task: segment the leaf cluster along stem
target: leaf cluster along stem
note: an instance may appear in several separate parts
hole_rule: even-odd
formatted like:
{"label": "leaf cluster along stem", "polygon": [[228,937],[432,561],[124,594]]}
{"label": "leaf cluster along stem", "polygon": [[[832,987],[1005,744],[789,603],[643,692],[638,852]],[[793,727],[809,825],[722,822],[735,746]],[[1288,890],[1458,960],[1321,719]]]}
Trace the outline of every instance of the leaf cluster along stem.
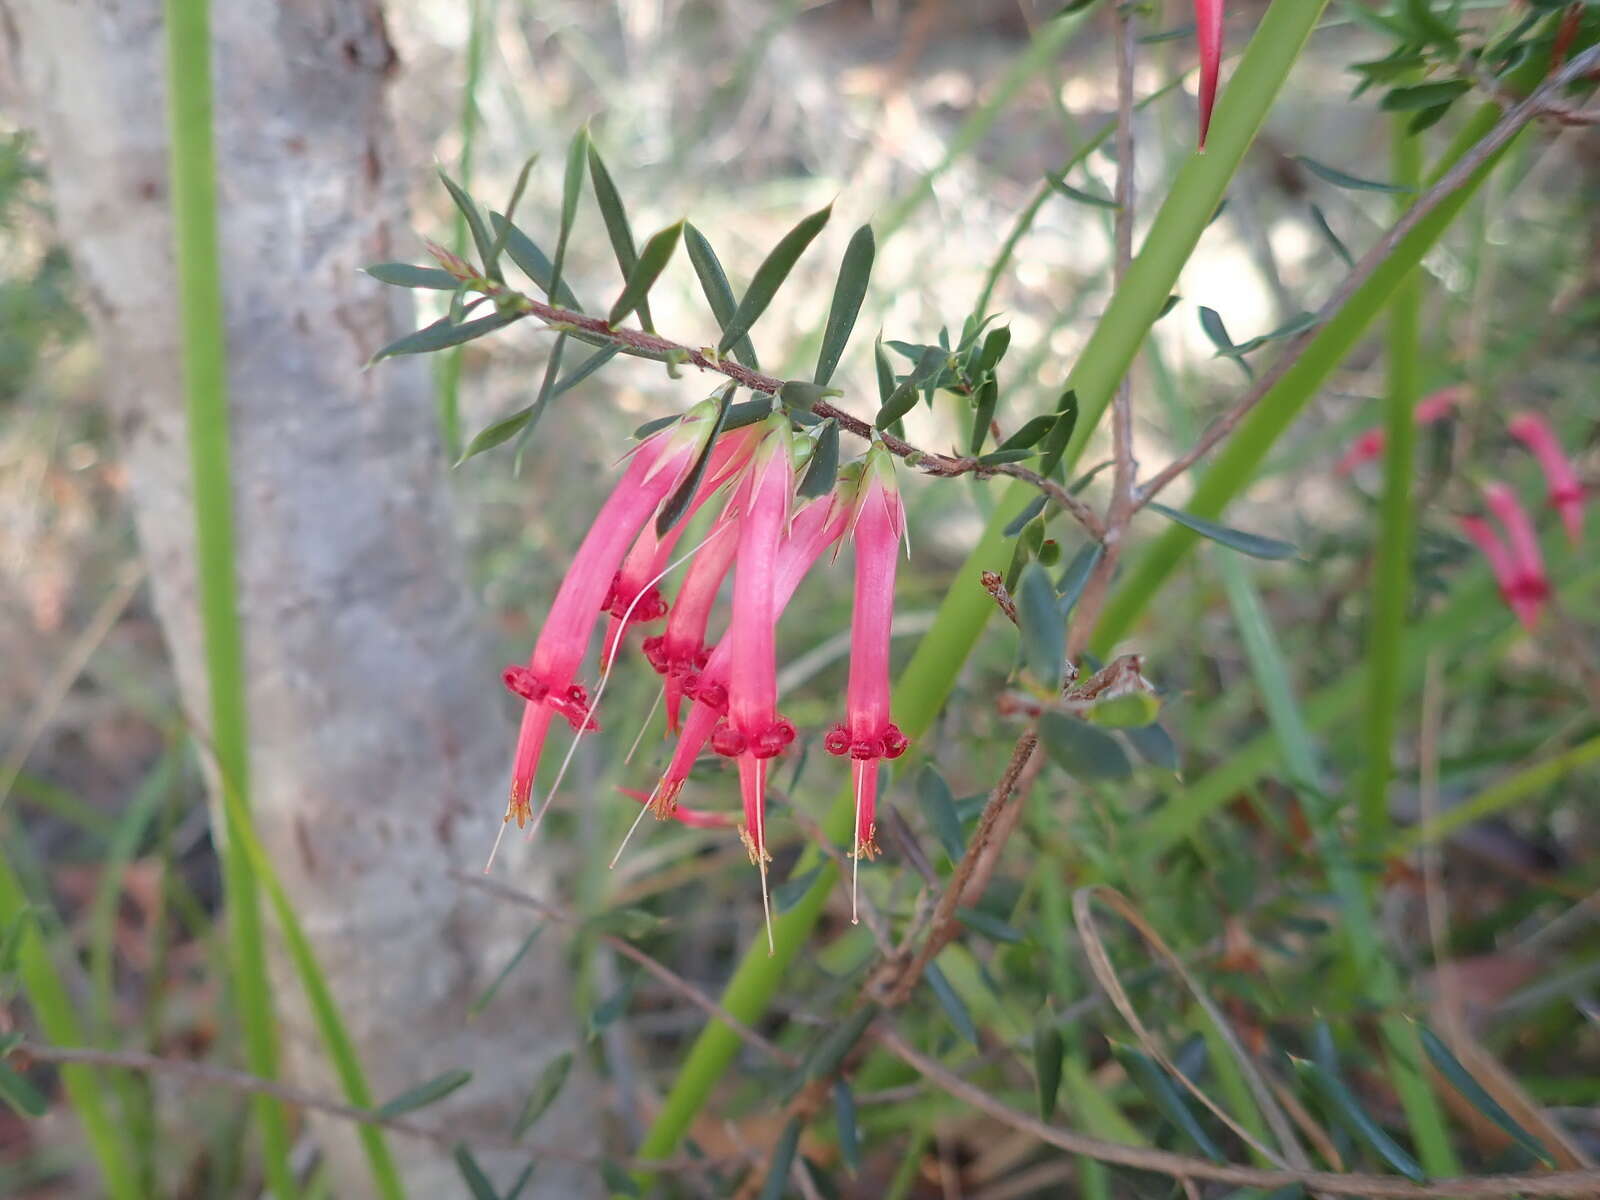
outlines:
{"label": "leaf cluster along stem", "polygon": [[[546,303],[485,280],[473,280],[505,310],[539,319],[551,328],[620,347],[627,351],[672,362],[685,363],[723,375],[754,392],[776,397],[786,382],[715,353],[710,347],[694,348],[646,331],[612,326],[604,319]],[[1016,463],[987,463],[976,457],[944,455],[923,450],[889,432],[875,429],[869,422],[822,399],[810,406],[815,416],[836,421],[841,429],[865,440],[877,439],[888,451],[927,475],[942,477],[1005,475],[1031,485],[1080,523],[1095,541],[1103,540],[1106,528],[1096,512],[1056,481]]]}

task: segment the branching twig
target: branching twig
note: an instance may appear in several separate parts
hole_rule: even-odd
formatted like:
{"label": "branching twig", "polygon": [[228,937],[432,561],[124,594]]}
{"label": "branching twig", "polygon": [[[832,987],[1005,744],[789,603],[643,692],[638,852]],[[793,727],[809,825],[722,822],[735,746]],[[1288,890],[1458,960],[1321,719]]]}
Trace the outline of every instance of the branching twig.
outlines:
{"label": "branching twig", "polygon": [[1510,111],[1448,171],[1419,196],[1376,245],[1364,255],[1317,314],[1317,322],[1295,338],[1273,364],[1227,414],[1215,421],[1191,448],[1170,463],[1140,488],[1134,506],[1142,507],[1214,449],[1299,362],[1316,337],[1318,329],[1339,314],[1352,297],[1390,257],[1400,243],[1525,127],[1544,112],[1552,96],[1572,81],[1600,66],[1600,47],[1592,47],[1576,57]]}
{"label": "branching twig", "polygon": [[896,1030],[879,1026],[874,1035],[877,1043],[950,1095],[1010,1127],[1061,1149],[1103,1162],[1156,1173],[1180,1180],[1204,1180],[1269,1190],[1300,1184],[1311,1191],[1353,1196],[1426,1200],[1449,1197],[1508,1197],[1523,1195],[1579,1198],[1600,1194],[1600,1169],[1527,1175],[1496,1175],[1442,1180],[1420,1185],[1392,1176],[1259,1168],[1217,1163],[1164,1151],[1105,1141],[1049,1124],[1005,1104],[914,1049]]}
{"label": "branching twig", "polygon": [[[729,1013],[705,992],[623,938],[601,933],[599,939],[646,970],[661,982],[715,1019],[723,1023],[738,1036],[784,1065],[792,1068],[799,1065],[799,1060]],[[548,919],[569,924],[578,923],[574,917],[530,894],[474,873],[451,871],[450,876],[459,882],[471,885],[510,902],[532,909]]]}
{"label": "branching twig", "polygon": [[[748,368],[732,359],[715,354],[710,348],[693,348],[644,331],[608,325],[604,319],[561,308],[483,280],[468,279],[510,310],[538,318],[554,330],[576,334],[588,342],[613,344],[650,358],[689,364],[721,374],[752,391],[776,396],[786,381]],[[1095,511],[1060,484],[1017,463],[985,463],[978,457],[941,455],[922,450],[889,432],[875,429],[870,423],[821,399],[810,408],[819,417],[835,420],[843,430],[863,439],[876,438],[892,453],[923,473],[940,477],[1005,475],[1029,484],[1078,521],[1095,540],[1101,540],[1106,530]]]}

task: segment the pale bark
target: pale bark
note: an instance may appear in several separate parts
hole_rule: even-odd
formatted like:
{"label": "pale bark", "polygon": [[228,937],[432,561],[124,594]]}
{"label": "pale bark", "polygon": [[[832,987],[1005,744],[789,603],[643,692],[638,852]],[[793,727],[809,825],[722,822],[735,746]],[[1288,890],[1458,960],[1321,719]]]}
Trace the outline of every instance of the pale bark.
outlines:
{"label": "pale bark", "polygon": [[[393,1095],[450,1067],[474,1068],[474,1082],[426,1114],[471,1132],[503,1134],[544,1062],[572,1043],[574,1027],[556,937],[541,939],[489,1009],[469,1024],[466,1009],[515,948],[518,918],[448,880],[449,866],[481,863],[501,810],[510,731],[454,535],[424,369],[407,361],[362,373],[371,352],[411,327],[410,302],[359,273],[358,266],[411,252],[383,88],[395,64],[377,0],[233,0],[214,4],[217,153],[229,348],[240,605],[245,630],[255,811],[260,833],[319,954],[378,1096]],[[47,157],[61,236],[70,247],[100,345],[137,525],[187,713],[201,721],[208,710],[198,617],[178,359],[159,0],[0,0],[0,65]],[[273,967],[290,1076],[331,1095],[339,1094],[290,966],[279,953]],[[598,1152],[593,1090],[581,1073],[529,1142],[559,1144],[568,1155]],[[394,1138],[410,1190],[419,1197],[460,1194],[443,1147]],[[316,1126],[343,1197],[370,1192],[362,1156],[344,1127]],[[597,1172],[545,1159],[528,1194],[578,1197],[596,1187]],[[537,887],[522,866],[516,882]]]}

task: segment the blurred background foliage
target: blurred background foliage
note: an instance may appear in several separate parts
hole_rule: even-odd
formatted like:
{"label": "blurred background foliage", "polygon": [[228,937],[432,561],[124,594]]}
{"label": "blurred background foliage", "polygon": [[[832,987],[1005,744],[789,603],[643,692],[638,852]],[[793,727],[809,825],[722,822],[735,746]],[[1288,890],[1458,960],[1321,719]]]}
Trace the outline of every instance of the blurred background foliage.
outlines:
{"label": "blurred background foliage", "polygon": [[[1087,975],[1066,897],[1083,883],[1114,885],[1184,959],[1252,1051],[1287,1050],[1341,1073],[1355,1104],[1397,1131],[1406,1125],[1377,1024],[1388,1004],[1463,1032],[1503,1105],[1531,1096],[1575,1162],[1600,1151],[1600,934],[1595,927],[1600,764],[1593,569],[1587,554],[1546,539],[1563,611],[1531,637],[1515,630],[1454,524],[1490,474],[1541,496],[1537,466],[1506,438],[1505,417],[1523,407],[1547,414],[1593,485],[1600,398],[1600,141],[1581,127],[1525,137],[1424,262],[1421,387],[1466,386],[1456,417],[1423,433],[1414,586],[1390,802],[1396,829],[1381,862],[1361,861],[1398,990],[1387,998],[1353,972],[1330,871],[1362,758],[1361,679],[1381,483],[1374,469],[1332,470],[1353,436],[1381,421],[1381,343],[1365,341],[1282,441],[1228,523],[1297,544],[1296,559],[1267,564],[1210,546],[1187,561],[1125,643],[1159,687],[1178,770],[1136,762],[1128,778],[1090,781],[1047,766],[974,930],[938,959],[950,993],[912,1018],[947,1063],[1026,1105],[1040,1037],[1063,1044],[1060,1108],[1072,1125],[1113,1139],[1195,1151],[1184,1113],[1212,1139],[1228,1137],[1196,1104],[1172,1101],[1107,1043],[1131,1037]],[[1115,114],[1113,50],[1103,12],[1075,29],[1034,3],[755,0],[393,0],[387,14],[404,62],[391,97],[410,163],[418,233],[465,245],[430,159],[482,198],[505,196],[526,156],[540,154],[519,212],[523,226],[553,242],[567,139],[587,121],[641,232],[690,216],[740,281],[799,216],[833,200],[836,215],[757,331],[764,364],[780,375],[808,370],[849,232],[871,220],[879,255],[855,339],[835,381],[855,413],[876,407],[871,336],[926,342],[971,314],[1019,214],[1038,204],[985,306],[1012,330],[996,421],[1005,433],[1050,407],[1110,291],[1110,212],[1044,181]],[[96,299],[75,291],[26,135],[5,131],[0,147],[0,799],[6,851],[80,953],[98,1026],[155,1053],[229,1056],[233,1032],[216,951],[216,871],[201,795],[120,499],[114,440],[95,399],[99,362],[78,313]],[[1245,374],[1201,323],[1210,308],[1240,344],[1314,308],[1391,219],[1392,195],[1333,182],[1298,155],[1369,181],[1386,177],[1390,122],[1348,69],[1390,48],[1353,7],[1333,6],[1317,31],[1134,371],[1141,459],[1153,471],[1240,393]],[[625,762],[657,678],[633,655],[610,686],[611,721],[582,753],[548,833],[573,909],[641,908],[660,920],[637,941],[713,994],[762,919],[753,875],[735,838],[648,823],[614,871],[605,867],[636,810],[613,790],[647,781],[664,748],[651,733]],[[518,466],[509,447],[469,460],[453,476],[482,596],[511,660],[522,657],[631,429],[703,396],[706,381],[623,359],[551,409]],[[822,1195],[903,1196],[1157,1195],[1166,1184],[1044,1151],[887,1062],[874,1061],[854,1082],[864,1159],[852,1177],[827,1119],[800,1143]],[[594,1060],[608,1080],[619,1153],[639,1140],[701,1014],[585,932],[570,944]],[[924,749],[935,755],[965,837],[1024,720],[1002,703],[1017,661],[1016,632],[993,621]],[[155,1082],[140,1102],[155,1133],[144,1148],[161,1195],[239,1195],[253,1169],[228,1152],[245,1110]],[[995,499],[985,484],[907,479],[914,556],[902,573],[897,631],[906,650],[948,590],[978,585],[954,574]],[[1182,80],[1137,115],[1139,195],[1157,198],[1191,150],[1195,120],[1187,7],[1168,3],[1145,11],[1136,83],[1142,96]],[[850,576],[836,568],[809,582],[779,631],[788,716],[813,735],[840,715]],[[1238,1073],[1190,995],[1127,926],[1111,925],[1107,950],[1145,1022],[1192,1077],[1241,1112]],[[525,323],[439,359],[440,410],[458,442],[533,398],[551,341]],[[837,899],[762,1028],[798,1053],[858,988],[873,942]],[[900,916],[948,869],[948,816],[911,772],[886,798],[886,860],[862,872],[873,905]],[[760,1158],[779,1136],[775,1068],[751,1054],[691,1131],[710,1159]],[[74,1194],[75,1133],[64,1119],[27,1124],[0,1107],[0,1194]],[[786,809],[821,814],[839,774],[815,743],[783,770],[773,834],[778,907],[804,835]],[[1465,1170],[1516,1167],[1530,1156],[1476,1105],[1449,1094],[1447,1121]],[[691,346],[716,340],[692,273],[680,257],[650,296],[657,329]],[[594,211],[583,211],[566,271],[578,295],[612,294],[616,268]],[[1324,1158],[1381,1168],[1382,1157],[1323,1107],[1305,1117]],[[918,408],[906,421],[910,441],[937,450],[965,444],[960,411]],[[1076,192],[1109,196],[1116,165],[1102,145],[1065,179]],[[732,776],[708,773],[691,804],[731,807]],[[1243,46],[1260,8],[1231,5],[1226,45]],[[1447,814],[1429,839],[1416,835],[1424,802]],[[1060,520],[1050,530],[1070,557],[1079,533]],[[1441,853],[1434,873],[1415,854],[1423,840]],[[485,852],[500,812],[484,797]],[[1148,512],[1134,527],[1141,539],[1166,527]],[[1422,136],[1442,146],[1458,113]],[[960,1013],[983,1034],[967,1047]]]}

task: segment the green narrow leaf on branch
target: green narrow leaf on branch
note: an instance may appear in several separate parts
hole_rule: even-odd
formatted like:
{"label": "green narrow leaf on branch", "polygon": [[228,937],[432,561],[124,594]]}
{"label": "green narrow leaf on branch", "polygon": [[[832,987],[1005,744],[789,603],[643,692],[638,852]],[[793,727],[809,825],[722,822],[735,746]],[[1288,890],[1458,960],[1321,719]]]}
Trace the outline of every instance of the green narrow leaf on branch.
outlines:
{"label": "green narrow leaf on branch", "polygon": [[522,272],[551,298],[551,302],[561,307],[580,312],[584,309],[566,282],[557,280],[554,265],[541,249],[528,235],[498,212],[491,212],[490,220],[497,233],[504,233],[505,252]]}
{"label": "green narrow leaf on branch", "polygon": [[387,262],[368,265],[362,268],[363,272],[383,283],[395,286],[450,291],[457,287],[459,281],[447,271],[434,267],[427,267],[398,262]]}
{"label": "green narrow leaf on branch", "polygon": [[1470,89],[1471,85],[1467,80],[1444,80],[1393,89],[1382,98],[1380,108],[1386,111],[1396,112],[1429,109],[1452,102]]}
{"label": "green narrow leaf on branch", "polygon": [[468,1020],[474,1018],[486,1008],[501,987],[524,958],[544,929],[544,925],[536,925],[526,936],[513,954],[491,982],[475,1000],[468,1010]]}
{"label": "green narrow leaf on branch", "polygon": [[1348,249],[1332,228],[1323,210],[1313,202],[1309,207],[1313,222],[1325,240],[1347,267],[1353,267],[1356,261]]}
{"label": "green narrow leaf on branch", "polygon": [[861,1147],[855,1100],[847,1082],[842,1079],[835,1082],[833,1089],[835,1116],[841,1160],[852,1175],[859,1172],[861,1165]]}
{"label": "green narrow leaf on branch", "polygon": [[810,461],[797,489],[798,496],[810,499],[824,496],[833,488],[838,476],[840,452],[840,431],[837,421],[829,419],[820,427]]}
{"label": "green narrow leaf on branch", "polygon": [[[625,280],[633,274],[638,258],[629,221],[625,207],[611,175],[591,139],[586,147],[590,178],[598,207],[616,258]],[[641,324],[646,331],[655,332],[647,302],[641,301],[638,307]]]}
{"label": "green narrow leaf on branch", "polygon": [[717,347],[719,353],[726,353],[741,338],[747,335],[755,322],[765,311],[803,252],[826,224],[831,215],[831,204],[803,219],[782,238],[758,268],[726,327]]}
{"label": "green narrow leaf on branch", "polygon": [[1055,428],[1062,418],[1055,414],[1045,414],[1028,420],[996,448],[998,452],[1026,450],[1037,445]]}
{"label": "green narrow leaf on branch", "polygon": [[1015,598],[1024,657],[1029,673],[1043,686],[1052,691],[1059,687],[1065,658],[1065,631],[1055,590],[1046,569],[1036,562],[1030,562],[1022,569]]}
{"label": "green narrow leaf on branch", "polygon": [[1057,603],[1063,621],[1071,615],[1095,566],[1104,550],[1100,543],[1091,541],[1084,544],[1064,568],[1057,585],[1058,594]]}
{"label": "green narrow leaf on branch", "polygon": [[491,237],[480,210],[468,194],[441,169],[438,174],[464,219],[481,260],[486,278],[499,282],[504,280],[495,261],[495,239]]}
{"label": "green narrow leaf on branch", "polygon": [[767,1173],[758,1200],[783,1200],[790,1173],[798,1148],[801,1131],[800,1120],[796,1117],[787,1122],[773,1148]]}
{"label": "green narrow leaf on branch", "polygon": [[489,1179],[465,1143],[457,1143],[453,1149],[453,1155],[458,1171],[472,1196],[472,1200],[501,1200]]}
{"label": "green narrow leaf on branch", "polygon": [[715,448],[715,443],[725,428],[731,405],[732,397],[738,388],[738,383],[730,383],[723,389],[718,401],[718,410],[710,432],[706,438],[692,467],[677,488],[663,504],[655,523],[657,537],[663,537],[685,514],[707,470]]}
{"label": "green narrow leaf on branch", "polygon": [[[685,240],[688,254],[720,330],[725,331],[733,317],[738,306],[725,272],[712,246],[702,233],[692,224],[685,224]],[[759,362],[750,338],[746,335],[735,340],[732,347],[734,357],[752,370],[759,370]]]}
{"label": "green narrow leaf on branch", "polygon": [[46,1097],[25,1078],[4,1062],[0,1062],[0,1099],[25,1118],[37,1118],[43,1116],[49,1107]]}
{"label": "green narrow leaf on branch", "polygon": [[1072,776],[1084,780],[1125,779],[1132,774],[1131,766],[1119,743],[1111,735],[1057,711],[1045,711],[1039,719],[1039,737],[1051,758]]}
{"label": "green narrow leaf on branch", "polygon": [[1394,194],[1409,194],[1416,190],[1411,187],[1387,182],[1368,179],[1349,174],[1304,155],[1294,155],[1294,159],[1319,178],[1340,188]]}
{"label": "green narrow leaf on branch", "polygon": [[1036,1084],[1037,1109],[1041,1120],[1049,1121],[1057,1106],[1065,1047],[1063,1038],[1053,1014],[1047,1006],[1035,1023],[1033,1041],[1033,1055]]}
{"label": "green narrow leaf on branch", "polygon": [[998,404],[998,382],[991,376],[980,384],[974,399],[973,420],[969,448],[969,454],[975,455],[981,452],[985,441],[992,431],[992,424]]}
{"label": "green narrow leaf on branch", "polygon": [[536,152],[527,159],[519,172],[504,211],[504,222],[496,229],[492,245],[486,260],[486,265],[490,278],[500,278],[498,266],[500,256],[503,251],[510,226],[525,189],[530,172],[538,157]]}
{"label": "green narrow leaf on branch", "polygon": [[1299,551],[1293,543],[1242,531],[1210,521],[1192,514],[1151,501],[1148,507],[1175,522],[1219,544],[1253,557],[1269,560],[1280,560],[1295,557]]}
{"label": "green narrow leaf on branch", "polygon": [[1120,206],[1114,199],[1093,194],[1068,185],[1062,177],[1055,175],[1046,175],[1053,190],[1072,201],[1103,209],[1117,210]]}
{"label": "green narrow leaf on branch", "polygon": [[979,1044],[978,1032],[966,1005],[935,962],[928,962],[925,967],[925,978],[936,999],[956,1032],[965,1040],[974,1046]]}
{"label": "green narrow leaf on branch", "polygon": [[1316,1093],[1330,1115],[1354,1137],[1375,1153],[1388,1165],[1415,1183],[1423,1183],[1426,1177],[1419,1163],[1379,1126],[1335,1073],[1321,1064],[1291,1056],[1291,1061],[1297,1073]]}
{"label": "green narrow leaf on branch", "polygon": [[1226,1157],[1202,1126],[1185,1098],[1162,1067],[1147,1055],[1134,1047],[1112,1041],[1113,1052],[1134,1083],[1159,1112],[1209,1159],[1216,1163],[1226,1162]]}
{"label": "green narrow leaf on branch", "polygon": [[622,292],[608,313],[607,324],[614,327],[637,309],[642,309],[649,292],[669,262],[677,248],[685,223],[681,220],[649,237],[628,275]]}
{"label": "green narrow leaf on branch", "polygon": [[399,339],[378,351],[369,362],[370,366],[389,358],[413,354],[426,353],[472,341],[513,323],[521,318],[521,314],[497,312],[454,325],[445,317]]}
{"label": "green narrow leaf on branch", "polygon": [[1216,348],[1218,356],[1230,358],[1237,363],[1247,376],[1253,376],[1253,371],[1249,364],[1242,358],[1239,350],[1232,340],[1220,315],[1215,309],[1200,305],[1198,312],[1203,331]]}
{"label": "green narrow leaf on branch", "polygon": [[513,1130],[513,1137],[520,1140],[540,1119],[559,1095],[568,1078],[574,1058],[572,1051],[566,1051],[549,1061],[542,1070],[518,1117]]}
{"label": "green narrow leaf on branch", "polygon": [[587,127],[582,127],[575,133],[569,144],[564,170],[560,221],[554,258],[551,269],[550,288],[546,291],[552,303],[559,303],[555,294],[561,287],[570,235],[575,223],[585,172],[589,140]]}
{"label": "green narrow leaf on branch", "polygon": [[953,864],[959,862],[965,853],[966,843],[952,793],[946,781],[931,761],[923,765],[918,774],[917,785],[918,797],[933,832]]}
{"label": "green narrow leaf on branch", "polygon": [[1178,748],[1170,733],[1159,723],[1152,723],[1146,726],[1129,728],[1122,731],[1138,755],[1152,765],[1176,773],[1181,768],[1181,760]]}
{"label": "green narrow leaf on branch", "polygon": [[870,225],[863,224],[854,234],[845,251],[831,304],[812,381],[819,385],[826,385],[831,379],[849,339],[866,293],[875,256],[875,239]]}
{"label": "green narrow leaf on branch", "polygon": [[1039,468],[1041,474],[1048,475],[1055,471],[1072,440],[1077,425],[1080,409],[1077,393],[1071,388],[1064,390],[1058,401],[1056,421],[1044,443],[1043,456]]}
{"label": "green narrow leaf on branch", "polygon": [[445,1097],[469,1082],[473,1074],[470,1070],[458,1068],[443,1073],[392,1099],[377,1108],[374,1112],[379,1119],[388,1120],[425,1107]]}
{"label": "green narrow leaf on branch", "polygon": [[1554,1168],[1558,1163],[1546,1147],[1511,1116],[1462,1064],[1446,1044],[1430,1029],[1418,1022],[1414,1022],[1425,1053],[1436,1069],[1475,1108],[1505,1132],[1519,1145],[1547,1166]]}

